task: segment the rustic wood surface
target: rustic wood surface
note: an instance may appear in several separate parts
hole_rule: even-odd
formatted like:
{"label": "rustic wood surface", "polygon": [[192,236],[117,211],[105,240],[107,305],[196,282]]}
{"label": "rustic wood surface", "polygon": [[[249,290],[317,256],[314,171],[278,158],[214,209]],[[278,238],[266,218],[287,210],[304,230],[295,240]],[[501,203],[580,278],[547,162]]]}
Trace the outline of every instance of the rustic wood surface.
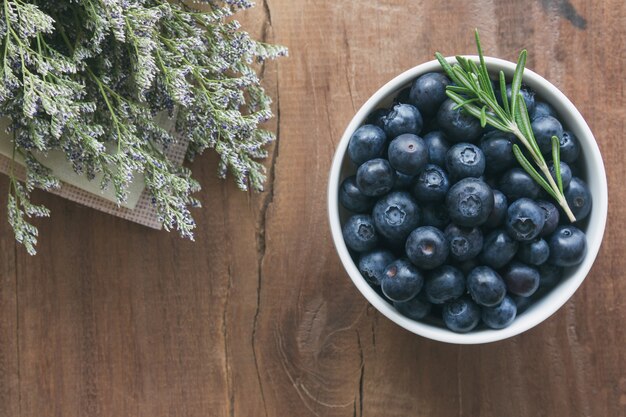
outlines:
{"label": "rustic wood surface", "polygon": [[[240,17],[251,33],[289,46],[291,57],[265,67],[265,84],[276,100],[278,142],[273,151],[267,192],[254,196],[237,191],[232,183],[215,180],[215,159],[207,154],[192,166],[205,187],[200,197],[205,208],[195,212],[199,225],[195,243],[180,240],[175,234],[153,231],[39,192],[36,196],[53,210],[52,220],[38,222],[42,236],[37,257],[31,257],[14,244],[3,203],[0,213],[0,417],[331,416],[626,416],[626,242],[626,199],[623,136],[626,129],[626,101],[622,71],[626,63],[626,7],[623,0],[459,1],[260,0],[258,6]],[[568,95],[587,119],[603,151],[610,187],[610,210],[604,245],[589,277],[570,302],[544,324],[511,340],[483,346],[456,346],[433,342],[406,332],[373,310],[352,285],[333,248],[327,224],[325,192],[328,172],[335,145],[355,110],[381,85],[401,71],[430,59],[436,49],[448,54],[473,52],[472,28],[479,27],[488,54],[514,60],[521,47],[529,48],[529,67],[550,79]],[[6,195],[7,180],[0,180],[0,194]]]}

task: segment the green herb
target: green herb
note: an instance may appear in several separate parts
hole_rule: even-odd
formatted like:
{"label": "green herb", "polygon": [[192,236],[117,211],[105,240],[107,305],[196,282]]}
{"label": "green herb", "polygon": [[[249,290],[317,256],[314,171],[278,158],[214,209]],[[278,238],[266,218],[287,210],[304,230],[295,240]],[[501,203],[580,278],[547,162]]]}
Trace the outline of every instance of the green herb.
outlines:
{"label": "green herb", "polygon": [[499,72],[499,81],[502,105],[498,103],[489,73],[485,63],[478,32],[476,29],[475,35],[479,59],[478,65],[470,59],[460,56],[456,57],[457,64],[450,65],[440,53],[435,54],[443,69],[456,85],[447,87],[447,95],[457,103],[457,108],[462,108],[468,113],[479,119],[483,128],[488,124],[502,131],[514,134],[527,151],[533,163],[529,161],[517,144],[513,144],[513,151],[516,158],[522,167],[548,194],[552,196],[563,209],[571,222],[576,222],[575,217],[569,207],[564,195],[560,170],[560,150],[559,141],[556,136],[552,136],[552,147],[553,161],[555,168],[556,181],[551,174],[534,136],[525,102],[520,92],[527,53],[525,49],[520,53],[511,86],[511,98],[509,102],[506,92],[506,81],[503,71]]}
{"label": "green herb", "polygon": [[[183,1],[150,0],[4,0],[0,8],[0,116],[9,117],[15,155],[20,154],[26,161],[27,180],[24,184],[11,175],[9,198],[9,219],[17,238],[32,255],[37,239],[37,229],[27,222],[28,217],[49,215],[48,209],[31,204],[29,194],[35,187],[49,189],[61,186],[53,173],[39,162],[35,156],[56,149],[63,151],[75,172],[93,180],[98,173],[103,175],[102,188],[113,187],[119,203],[126,199],[128,186],[137,173],[143,173],[147,189],[166,229],[176,228],[181,235],[191,238],[195,226],[189,208],[200,204],[191,194],[201,189],[188,168],[176,166],[165,157],[163,151],[173,142],[182,138],[189,141],[188,160],[210,147],[220,155],[219,175],[223,177],[230,171],[241,189],[262,190],[266,169],[256,160],[267,156],[265,146],[275,135],[258,127],[272,116],[270,100],[261,85],[254,64],[286,54],[286,49],[256,41],[240,29],[239,22],[230,18],[235,12],[253,6],[248,0],[205,0],[202,11],[185,5]],[[156,122],[156,114],[169,113],[177,132],[171,134]]]}

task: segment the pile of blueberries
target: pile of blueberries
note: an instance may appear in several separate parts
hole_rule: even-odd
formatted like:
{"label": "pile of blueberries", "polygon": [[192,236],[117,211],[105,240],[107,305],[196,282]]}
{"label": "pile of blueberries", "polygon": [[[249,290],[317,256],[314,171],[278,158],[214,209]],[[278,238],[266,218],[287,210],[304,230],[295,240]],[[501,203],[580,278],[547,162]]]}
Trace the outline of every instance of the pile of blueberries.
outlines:
{"label": "pile of blueberries", "polygon": [[444,94],[450,79],[440,73],[429,73],[419,77],[397,95],[391,108],[376,109],[351,137],[348,148],[349,157],[356,167],[356,174],[343,179],[339,194],[340,203],[352,214],[343,225],[343,237],[362,275],[372,287],[402,314],[412,319],[443,323],[454,332],[470,332],[482,323],[489,328],[500,329],[509,326],[520,312],[560,282],[564,268],[577,265],[585,258],[587,248],[585,234],[576,226],[590,214],[592,201],[588,186],[579,178],[581,167],[577,163],[581,148],[576,137],[563,128],[554,109],[547,103],[537,100],[533,91],[524,85],[521,91],[531,118],[534,135],[547,161],[551,161],[551,136],[556,135],[560,141],[560,168],[566,199],[577,220],[573,225],[552,199],[519,165],[511,149],[517,139],[511,134],[481,126],[479,120],[460,109]]}

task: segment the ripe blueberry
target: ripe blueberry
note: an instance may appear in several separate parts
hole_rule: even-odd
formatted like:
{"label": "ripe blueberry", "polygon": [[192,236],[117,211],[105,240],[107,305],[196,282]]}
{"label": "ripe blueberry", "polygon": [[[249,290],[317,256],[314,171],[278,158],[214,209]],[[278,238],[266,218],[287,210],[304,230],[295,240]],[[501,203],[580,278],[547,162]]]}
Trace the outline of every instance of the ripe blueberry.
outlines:
{"label": "ripe blueberry", "polygon": [[488,174],[496,174],[504,171],[514,166],[516,161],[512,148],[515,139],[513,135],[496,130],[488,133],[484,135],[480,142],[480,147],[485,157],[485,172]]}
{"label": "ripe blueberry", "polygon": [[350,158],[357,166],[369,160],[381,157],[384,152],[387,138],[383,130],[375,125],[363,125],[356,130],[351,137],[348,146],[348,154]]}
{"label": "ripe blueberry", "polygon": [[388,159],[390,164],[397,170],[408,175],[415,175],[419,173],[428,162],[428,150],[426,145],[421,138],[413,134],[402,134],[393,139],[390,144],[388,150]]}
{"label": "ripe blueberry", "polygon": [[379,234],[392,241],[402,241],[417,227],[420,222],[421,213],[419,207],[411,195],[405,191],[394,191],[382,197],[375,205],[372,213],[374,224]]}
{"label": "ripe blueberry", "polygon": [[440,73],[427,73],[417,78],[412,84],[409,96],[411,103],[415,105],[420,111],[424,115],[432,116],[436,114],[441,104],[447,99],[446,92],[446,88],[450,83],[449,78]]}
{"label": "ripe blueberry", "polygon": [[539,287],[540,277],[538,270],[522,263],[514,261],[512,261],[503,272],[503,277],[509,292],[513,294],[528,297],[534,294]]}
{"label": "ripe blueberry", "polygon": [[481,312],[479,306],[473,301],[467,297],[463,297],[446,304],[443,309],[442,317],[446,326],[452,331],[460,333],[466,333],[474,329],[479,324]]}
{"label": "ripe blueberry", "polygon": [[556,229],[549,239],[548,243],[550,248],[550,255],[549,262],[554,265],[564,267],[577,265],[582,262],[586,254],[587,250],[586,238],[584,233],[576,227],[570,225],[568,226],[562,226]]}
{"label": "ripe blueberry", "polygon": [[459,108],[454,108],[458,105],[452,100],[448,99],[441,104],[437,116],[437,120],[439,127],[446,135],[449,141],[456,142],[473,142],[480,136],[483,130],[478,119]]}
{"label": "ripe blueberry", "polygon": [[533,120],[531,124],[532,130],[538,145],[542,153],[546,154],[550,152],[552,147],[552,136],[556,136],[560,140],[563,135],[563,129],[561,124],[555,117],[549,116],[543,116]]}
{"label": "ripe blueberry", "polygon": [[484,173],[485,167],[485,157],[481,149],[474,145],[469,143],[458,143],[449,149],[446,156],[446,167],[449,174],[453,181],[457,181],[463,178],[470,177],[479,177]]}
{"label": "ripe blueberry", "polygon": [[436,165],[429,164],[422,170],[414,184],[413,189],[413,193],[417,200],[421,202],[436,202],[443,201],[445,198],[450,186],[447,173],[440,167]]}
{"label": "ripe blueberry", "polygon": [[463,228],[451,223],[445,230],[445,235],[448,240],[450,247],[450,254],[453,259],[457,261],[465,261],[476,257],[482,249],[483,243],[483,235],[479,228]]}
{"label": "ripe blueberry", "polygon": [[516,240],[521,241],[530,241],[539,235],[543,228],[545,223],[544,211],[532,200],[527,198],[522,198],[513,202],[507,210],[506,227],[507,232]]}
{"label": "ripe blueberry", "polygon": [[442,304],[453,300],[464,294],[465,290],[465,279],[461,271],[454,267],[448,265],[444,265],[430,272],[427,277],[425,283],[424,290],[427,297],[430,302],[436,304]]}
{"label": "ripe blueberry", "polygon": [[505,283],[498,273],[489,267],[485,266],[480,266],[472,270],[467,277],[467,286],[472,299],[478,304],[489,307],[495,306],[501,303],[506,294],[507,289]]}
{"label": "ripe blueberry", "polygon": [[394,138],[402,134],[409,133],[417,135],[421,132],[423,125],[423,119],[418,109],[409,104],[404,104],[400,103],[393,106],[393,107],[383,119],[383,129],[389,138]]}
{"label": "ripe blueberry", "polygon": [[532,199],[537,199],[541,192],[541,188],[527,172],[520,168],[515,167],[505,172],[500,179],[498,186],[499,190],[505,194],[505,195],[510,203],[520,198],[524,197]]}
{"label": "ripe blueberry", "polygon": [[349,218],[344,225],[342,230],[345,243],[351,249],[358,252],[370,251],[376,247],[379,241],[378,235],[375,228],[372,217],[370,215],[358,214]]}
{"label": "ripe blueberry", "polygon": [[405,247],[408,258],[417,266],[423,269],[433,269],[443,264],[447,259],[449,252],[449,248],[448,243],[443,233],[439,229],[429,226],[423,226],[414,230],[407,239]]}
{"label": "ripe blueberry", "polygon": [[379,158],[364,162],[358,169],[356,177],[356,182],[359,189],[364,195],[374,197],[383,195],[390,191],[394,185],[395,181],[395,172],[387,160]]}
{"label": "ripe blueberry", "polygon": [[449,215],[453,222],[461,226],[470,227],[478,226],[482,224],[486,221],[494,207],[494,198],[492,190],[486,183],[479,179],[475,178],[465,178],[453,185],[449,191],[446,200],[446,205]]}
{"label": "ripe blueberry", "polygon": [[419,270],[412,263],[405,259],[399,259],[386,266],[381,284],[381,289],[386,297],[393,301],[400,302],[408,301],[417,295],[422,288],[424,280]]}

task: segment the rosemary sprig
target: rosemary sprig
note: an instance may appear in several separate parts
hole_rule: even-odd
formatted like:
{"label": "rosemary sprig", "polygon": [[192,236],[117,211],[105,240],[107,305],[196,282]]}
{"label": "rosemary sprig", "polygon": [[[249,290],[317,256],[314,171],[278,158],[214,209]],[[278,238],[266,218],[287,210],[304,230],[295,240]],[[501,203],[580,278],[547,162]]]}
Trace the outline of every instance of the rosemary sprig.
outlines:
{"label": "rosemary sprig", "polygon": [[456,64],[450,65],[438,51],[435,55],[444,70],[455,84],[447,87],[447,96],[457,103],[457,108],[462,108],[468,113],[479,119],[483,128],[488,124],[499,130],[514,134],[526,149],[535,165],[530,162],[517,144],[513,144],[514,155],[524,170],[543,188],[552,196],[563,209],[571,222],[575,222],[576,218],[569,207],[564,195],[560,170],[560,153],[559,141],[556,136],[552,136],[552,153],[555,170],[555,179],[551,174],[534,136],[525,102],[520,92],[527,54],[526,50],[521,51],[514,74],[511,86],[511,96],[510,103],[506,93],[506,80],[502,70],[499,74],[499,81],[502,105],[498,103],[485,61],[477,29],[475,35],[479,59],[478,64],[467,58],[456,55]]}

